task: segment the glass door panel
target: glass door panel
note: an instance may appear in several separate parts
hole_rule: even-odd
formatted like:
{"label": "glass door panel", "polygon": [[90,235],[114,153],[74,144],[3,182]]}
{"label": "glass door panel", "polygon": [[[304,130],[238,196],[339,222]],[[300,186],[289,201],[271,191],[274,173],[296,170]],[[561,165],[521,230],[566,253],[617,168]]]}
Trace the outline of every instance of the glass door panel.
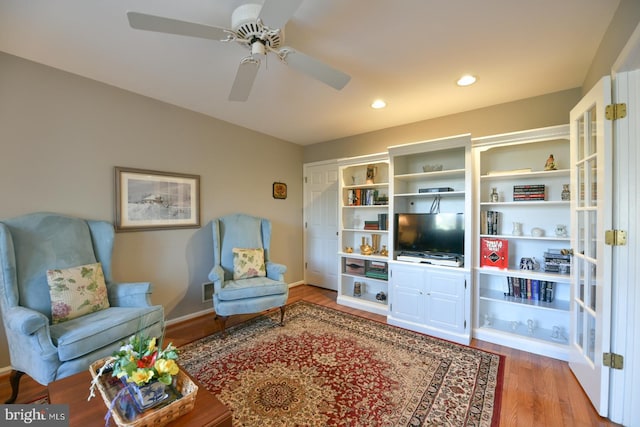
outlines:
{"label": "glass door panel", "polygon": [[577,196],[572,203],[572,244],[573,248],[571,306],[572,311],[570,363],[571,368],[600,415],[606,415],[608,408],[609,369],[602,366],[602,355],[610,348],[611,284],[610,265],[611,261],[610,248],[604,245],[604,230],[611,226],[611,162],[610,157],[611,145],[611,122],[604,120],[604,108],[610,101],[610,80],[604,77],[580,102],[571,112],[571,177]]}

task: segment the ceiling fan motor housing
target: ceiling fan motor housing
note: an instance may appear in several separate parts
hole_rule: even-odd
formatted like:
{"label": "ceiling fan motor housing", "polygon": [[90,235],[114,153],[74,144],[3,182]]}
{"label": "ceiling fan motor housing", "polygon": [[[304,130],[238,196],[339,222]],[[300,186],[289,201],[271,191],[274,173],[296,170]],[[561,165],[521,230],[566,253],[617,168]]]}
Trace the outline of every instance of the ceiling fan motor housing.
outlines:
{"label": "ceiling fan motor housing", "polygon": [[[256,4],[244,4],[237,7],[233,12],[231,18],[231,26],[234,32],[244,39],[248,41],[252,49],[252,53],[265,53],[264,46],[268,46],[272,49],[278,49],[284,42],[284,29],[272,29],[264,25],[258,21],[262,5]],[[262,48],[258,47],[256,42],[262,43]]]}

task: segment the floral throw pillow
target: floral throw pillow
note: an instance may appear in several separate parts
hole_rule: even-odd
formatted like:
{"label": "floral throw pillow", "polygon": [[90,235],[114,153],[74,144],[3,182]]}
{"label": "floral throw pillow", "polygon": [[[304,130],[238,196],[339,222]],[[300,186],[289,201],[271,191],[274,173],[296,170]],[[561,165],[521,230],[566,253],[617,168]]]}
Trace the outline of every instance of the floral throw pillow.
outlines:
{"label": "floral throw pillow", "polygon": [[233,258],[234,272],[233,276],[234,280],[243,279],[254,277],[262,277],[266,276],[266,269],[264,261],[264,253],[263,248],[248,249],[238,248],[232,248]]}
{"label": "floral throw pillow", "polygon": [[47,278],[51,298],[52,310],[52,323],[57,324],[90,313],[102,310],[109,307],[107,291],[103,273],[100,262],[66,269],[53,269],[47,271]]}

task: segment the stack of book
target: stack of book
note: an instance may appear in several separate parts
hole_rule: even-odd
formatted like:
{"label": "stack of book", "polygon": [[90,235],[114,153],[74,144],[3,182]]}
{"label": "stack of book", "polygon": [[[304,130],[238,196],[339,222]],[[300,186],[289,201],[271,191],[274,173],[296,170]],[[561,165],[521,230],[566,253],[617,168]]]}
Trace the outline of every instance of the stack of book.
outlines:
{"label": "stack of book", "polygon": [[531,185],[513,185],[513,201],[545,201],[545,184],[533,184]]}
{"label": "stack of book", "polygon": [[379,230],[379,222],[377,221],[369,221],[365,220],[364,223],[364,229],[367,230]]}
{"label": "stack of book", "polygon": [[366,260],[365,276],[367,277],[384,280],[388,280],[388,276],[387,263],[380,261]]}
{"label": "stack of book", "polygon": [[570,274],[570,268],[571,260],[570,255],[563,255],[560,249],[548,249],[548,251],[544,253],[544,262],[545,260],[544,271],[546,272],[566,274]]}
{"label": "stack of book", "polygon": [[554,298],[554,292],[555,282],[509,276],[507,279],[507,292],[505,292],[505,296],[544,302],[553,302]]}
{"label": "stack of book", "polygon": [[500,212],[496,211],[481,211],[481,222],[480,226],[481,228],[480,233],[486,235],[499,235],[500,217]]}

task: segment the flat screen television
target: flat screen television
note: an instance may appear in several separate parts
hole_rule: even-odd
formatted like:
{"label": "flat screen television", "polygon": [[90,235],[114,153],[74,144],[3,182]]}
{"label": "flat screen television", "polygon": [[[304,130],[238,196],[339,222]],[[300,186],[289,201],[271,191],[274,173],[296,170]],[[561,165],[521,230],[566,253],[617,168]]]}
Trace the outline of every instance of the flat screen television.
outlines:
{"label": "flat screen television", "polygon": [[464,256],[464,213],[400,213],[395,215],[395,250],[400,252],[441,255],[447,255]]}

